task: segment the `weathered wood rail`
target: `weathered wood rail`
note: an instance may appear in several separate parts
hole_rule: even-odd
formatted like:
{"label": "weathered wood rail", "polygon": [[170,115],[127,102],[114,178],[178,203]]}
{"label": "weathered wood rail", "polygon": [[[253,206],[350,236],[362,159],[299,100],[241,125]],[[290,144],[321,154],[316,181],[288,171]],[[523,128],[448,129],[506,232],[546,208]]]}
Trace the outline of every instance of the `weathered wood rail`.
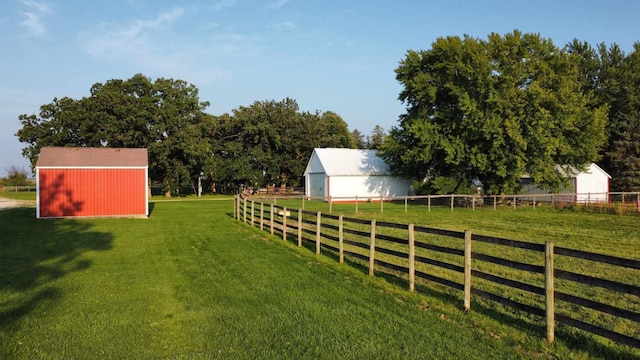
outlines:
{"label": "weathered wood rail", "polygon": [[[541,244],[474,234],[469,230],[462,232],[430,228],[412,224],[403,224],[361,219],[266,204],[237,196],[234,203],[234,215],[236,219],[265,230],[267,226],[271,234],[280,233],[283,240],[297,239],[297,245],[302,246],[304,242],[315,244],[315,253],[320,254],[323,249],[337,254],[341,264],[346,257],[364,263],[372,276],[378,271],[386,271],[407,278],[409,291],[415,291],[416,278],[463,292],[463,305],[466,310],[471,309],[473,295],[544,319],[546,326],[546,341],[554,342],[556,323],[567,325],[632,347],[640,349],[640,287],[634,281],[640,274],[640,261],[561,247],[555,247],[552,241]],[[577,272],[570,269],[577,262],[585,263],[581,267],[600,269],[607,265],[609,274],[625,273],[632,284]],[[606,291],[606,299],[614,297],[619,300],[607,303],[599,298],[599,293],[591,296],[584,293],[599,291]],[[607,323],[592,320],[606,313],[614,319]],[[560,268],[553,264],[563,259],[566,267]],[[506,256],[514,249],[521,252],[516,255]],[[603,276],[604,270],[596,274]],[[626,329],[624,333],[616,328]],[[555,288],[560,284],[564,289]],[[623,326],[614,326],[622,322]]]}

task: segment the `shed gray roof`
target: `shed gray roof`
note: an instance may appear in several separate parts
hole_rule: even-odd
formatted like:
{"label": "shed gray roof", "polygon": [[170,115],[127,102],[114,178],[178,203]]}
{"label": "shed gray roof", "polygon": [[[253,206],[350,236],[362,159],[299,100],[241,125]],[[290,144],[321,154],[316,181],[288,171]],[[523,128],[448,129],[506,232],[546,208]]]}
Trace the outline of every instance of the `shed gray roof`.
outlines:
{"label": "shed gray roof", "polygon": [[375,150],[346,149],[344,148],[317,148],[313,150],[317,156],[323,167],[327,176],[337,176],[390,175],[389,165],[384,160],[377,156]]}
{"label": "shed gray roof", "polygon": [[68,147],[42,147],[35,167],[148,167],[148,154],[146,148],[114,148]]}

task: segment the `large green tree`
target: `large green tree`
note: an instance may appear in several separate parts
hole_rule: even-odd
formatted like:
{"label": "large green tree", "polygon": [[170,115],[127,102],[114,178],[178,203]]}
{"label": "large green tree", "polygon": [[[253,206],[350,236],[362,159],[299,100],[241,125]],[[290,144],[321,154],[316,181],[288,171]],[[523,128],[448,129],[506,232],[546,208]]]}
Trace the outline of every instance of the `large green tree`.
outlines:
{"label": "large green tree", "polygon": [[598,159],[598,153],[605,141],[606,106],[595,107],[581,88],[579,68],[570,54],[556,47],[550,39],[516,31],[503,36],[493,33],[485,40],[465,36],[461,38],[454,36],[436,39],[430,50],[409,51],[396,70],[396,78],[404,87],[398,98],[407,105],[407,113],[402,115],[378,151],[396,173],[415,179],[424,192],[454,192],[466,190],[473,181],[481,181],[489,194],[512,193],[519,190],[521,175],[528,174],[540,186],[557,190],[566,181],[555,165],[571,166],[581,169],[587,164]]}
{"label": "large green tree", "polygon": [[192,185],[210,163],[213,152],[210,141],[201,134],[209,132],[214,125],[213,118],[203,112],[210,103],[199,101],[198,88],[184,81],[160,78],[154,81],[138,73],[128,80],[110,80],[104,83],[95,83],[90,90],[90,95],[78,100],[65,97],[41,106],[39,115],[19,115],[22,127],[16,134],[21,142],[28,144],[23,153],[34,167],[41,148],[45,146],[121,147],[148,148],[149,153],[150,179],[161,184],[166,193],[182,186]]}
{"label": "large green tree", "polygon": [[254,186],[264,186],[270,184],[296,186],[300,184],[301,177],[314,147],[352,147],[352,136],[342,118],[333,112],[315,113],[301,112],[295,100],[288,98],[281,101],[256,101],[251,106],[235,108],[231,114],[226,114],[218,118],[218,129],[214,137],[217,141],[216,147],[215,165],[212,171],[220,182],[231,185],[244,184]]}

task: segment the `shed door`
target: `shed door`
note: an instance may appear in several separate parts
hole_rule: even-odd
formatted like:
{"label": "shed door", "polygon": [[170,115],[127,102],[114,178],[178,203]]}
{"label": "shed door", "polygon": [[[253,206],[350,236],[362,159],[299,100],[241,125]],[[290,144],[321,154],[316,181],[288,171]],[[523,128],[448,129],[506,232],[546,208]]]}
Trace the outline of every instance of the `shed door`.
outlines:
{"label": "shed door", "polygon": [[309,184],[310,188],[309,195],[312,197],[324,197],[325,195],[324,189],[325,183],[325,178],[324,173],[309,173]]}

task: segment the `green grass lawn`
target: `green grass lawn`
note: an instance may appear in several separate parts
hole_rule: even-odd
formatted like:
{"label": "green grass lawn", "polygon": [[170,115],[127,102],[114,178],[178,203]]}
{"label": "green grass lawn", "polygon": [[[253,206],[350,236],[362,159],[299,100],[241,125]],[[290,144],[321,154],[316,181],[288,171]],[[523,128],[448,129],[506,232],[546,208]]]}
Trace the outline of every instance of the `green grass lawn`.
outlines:
{"label": "green grass lawn", "polygon": [[25,192],[27,191],[13,192],[9,191],[7,192],[0,192],[0,197],[8,198],[11,199],[15,200],[34,201],[36,200],[36,193],[35,191]]}
{"label": "green grass lawn", "polygon": [[381,278],[371,278],[357,268],[341,265],[324,256],[319,256],[232,220],[232,201],[154,202],[150,219],[35,220],[34,208],[19,208],[0,211],[0,359],[168,358],[289,359],[323,358],[366,359],[482,359],[559,358],[563,359],[620,358],[631,355],[614,351],[589,354],[559,341],[552,346],[545,345],[537,331],[518,328],[475,312],[465,313],[457,305],[427,294],[413,294]]}

